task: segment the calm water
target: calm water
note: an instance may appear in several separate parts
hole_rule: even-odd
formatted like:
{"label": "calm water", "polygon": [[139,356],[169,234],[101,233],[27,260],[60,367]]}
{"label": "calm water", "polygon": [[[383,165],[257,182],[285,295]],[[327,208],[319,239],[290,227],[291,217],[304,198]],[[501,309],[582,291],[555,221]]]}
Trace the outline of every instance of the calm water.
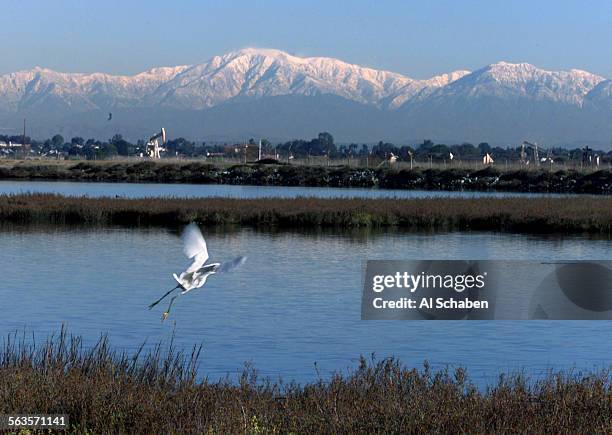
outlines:
{"label": "calm water", "polygon": [[0,194],[41,193],[54,193],[69,196],[109,197],[119,196],[129,198],[156,197],[208,197],[253,198],[272,197],[283,198],[306,197],[335,198],[345,197],[362,198],[412,198],[435,197],[500,197],[523,196],[559,196],[554,194],[491,192],[402,190],[354,188],[301,187],[251,186],[184,184],[109,183],[46,181],[22,181],[0,180]]}
{"label": "calm water", "polygon": [[265,375],[304,382],[316,378],[315,362],[322,375],[355,366],[358,355],[397,356],[406,364],[419,366],[427,358],[435,367],[464,365],[482,386],[495,381],[499,371],[523,371],[536,377],[551,369],[594,370],[612,364],[611,321],[492,321],[488,322],[360,321],[362,262],[367,259],[604,259],[612,259],[612,241],[569,238],[565,240],[494,234],[339,234],[263,233],[247,230],[229,233],[206,231],[212,260],[223,260],[244,254],[250,256],[244,267],[231,274],[213,276],[203,289],[178,298],[171,317],[164,325],[159,321],[166,302],[150,312],[146,306],[174,285],[170,273],[182,270],[186,264],[177,235],[166,231],[111,229],[101,231],[61,230],[22,231],[6,229],[0,232],[0,270],[3,307],[0,328],[4,334],[16,330],[34,331],[39,340],[66,323],[70,332],[83,335],[89,344],[107,331],[114,347],[133,350],[146,339],[150,343],[169,339],[174,328],[177,346],[186,349],[203,342],[202,373],[212,378],[236,374],[248,360]]}

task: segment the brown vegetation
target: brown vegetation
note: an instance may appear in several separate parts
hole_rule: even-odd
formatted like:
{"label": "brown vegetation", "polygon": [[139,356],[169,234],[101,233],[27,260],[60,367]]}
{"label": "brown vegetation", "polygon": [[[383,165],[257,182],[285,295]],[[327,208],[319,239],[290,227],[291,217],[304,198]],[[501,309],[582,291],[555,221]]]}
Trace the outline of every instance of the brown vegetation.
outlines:
{"label": "brown vegetation", "polygon": [[612,385],[609,371],[588,375],[551,373],[542,380],[530,382],[521,375],[503,376],[485,391],[477,389],[470,381],[465,370],[433,372],[426,363],[423,370],[405,368],[397,360],[368,361],[362,358],[359,366],[345,374],[337,374],[326,380],[320,379],[302,386],[258,379],[255,371],[247,368],[238,380],[207,381],[197,374],[198,348],[187,354],[177,353],[171,348],[165,352],[160,345],[150,351],[130,355],[113,352],[104,337],[93,348],[85,349],[80,338],[68,336],[64,331],[55,338],[35,347],[15,334],[10,336],[0,354],[0,413],[68,414],[72,433],[421,433],[425,432],[446,433],[605,433],[612,430]]}
{"label": "brown vegetation", "polygon": [[259,227],[272,226],[280,228],[313,228],[326,227],[349,228],[378,228],[393,227],[419,231],[444,231],[457,230],[502,231],[534,233],[590,233],[609,238],[612,233],[612,197],[488,198],[473,199],[459,198],[434,198],[405,200],[383,199],[329,199],[307,198],[285,199],[225,199],[221,198],[187,199],[153,198],[139,199],[67,197],[48,194],[0,195],[0,222],[21,224],[71,224],[175,227],[194,221],[206,225],[238,225]]}

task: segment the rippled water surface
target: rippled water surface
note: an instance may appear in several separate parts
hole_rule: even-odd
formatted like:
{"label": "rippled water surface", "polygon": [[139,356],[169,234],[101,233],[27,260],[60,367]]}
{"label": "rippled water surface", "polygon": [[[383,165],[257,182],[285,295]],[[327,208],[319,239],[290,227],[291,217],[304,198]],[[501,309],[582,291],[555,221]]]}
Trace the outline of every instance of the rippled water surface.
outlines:
{"label": "rippled water surface", "polygon": [[333,371],[355,366],[358,355],[397,356],[407,365],[419,365],[427,359],[436,367],[463,365],[483,385],[494,381],[500,371],[520,371],[539,376],[548,369],[573,368],[590,371],[612,363],[612,321],[492,321],[486,322],[360,321],[363,261],[367,259],[599,259],[612,260],[612,241],[577,238],[556,239],[486,233],[417,234],[397,233],[372,234],[298,233],[267,233],[250,230],[227,232],[204,228],[212,260],[225,260],[241,254],[250,257],[243,267],[233,273],[213,276],[204,288],[177,299],[171,318],[164,324],[159,321],[166,302],[150,312],[146,306],[174,285],[170,274],[182,270],[186,263],[177,234],[162,230],[5,229],[0,232],[0,266],[2,305],[0,331],[32,330],[40,340],[66,324],[70,332],[83,335],[90,344],[107,332],[113,345],[120,349],[135,350],[145,339],[149,345],[175,334],[175,345],[188,350],[195,344],[203,343],[202,373],[212,378],[235,374],[249,361],[263,374],[304,382]]}

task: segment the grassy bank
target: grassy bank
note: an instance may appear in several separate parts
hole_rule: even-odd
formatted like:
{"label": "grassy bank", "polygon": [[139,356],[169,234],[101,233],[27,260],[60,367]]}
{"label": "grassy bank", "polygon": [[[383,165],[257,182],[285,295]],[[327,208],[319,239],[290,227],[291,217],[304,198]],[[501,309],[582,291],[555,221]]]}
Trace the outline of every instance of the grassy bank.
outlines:
{"label": "grassy bank", "polygon": [[612,192],[612,173],[609,169],[594,171],[590,168],[584,171],[569,169],[550,170],[545,168],[539,169],[508,169],[493,167],[475,169],[465,167],[400,169],[396,168],[371,168],[340,166],[260,165],[256,164],[232,165],[216,165],[199,162],[154,162],[150,161],[102,162],[3,162],[0,166],[0,179],[94,181],[123,182],[148,182],[286,186],[341,187],[373,187],[393,189],[488,190],[523,192],[552,192],[608,194]]}
{"label": "grassy bank", "polygon": [[197,373],[199,348],[188,354],[162,350],[159,346],[146,354],[128,355],[114,352],[104,337],[91,350],[85,350],[80,339],[62,334],[37,347],[10,336],[0,354],[0,413],[68,414],[72,433],[419,433],[424,432],[451,433],[543,433],[605,433],[612,430],[612,385],[609,371],[590,375],[552,374],[537,382],[529,382],[522,376],[503,376],[485,392],[475,389],[464,370],[434,372],[426,366],[421,370],[404,367],[396,360],[369,361],[362,359],[359,366],[350,371],[304,385],[286,384],[258,379],[254,370],[246,370],[238,382],[201,380]]}
{"label": "grassy bank", "polygon": [[149,198],[145,199],[77,198],[46,194],[0,195],[0,222],[21,224],[71,224],[175,227],[194,221],[204,225],[238,225],[258,227],[273,226],[281,228],[313,228],[326,227],[349,228],[378,228],[393,227],[419,231],[440,231],[463,230],[522,232],[530,233],[588,233],[609,237],[612,233],[612,197],[533,198],[488,198],[478,199],[456,198],[436,198],[405,200],[381,199],[330,199],[308,198],[284,199],[224,199],[220,198],[186,199]]}

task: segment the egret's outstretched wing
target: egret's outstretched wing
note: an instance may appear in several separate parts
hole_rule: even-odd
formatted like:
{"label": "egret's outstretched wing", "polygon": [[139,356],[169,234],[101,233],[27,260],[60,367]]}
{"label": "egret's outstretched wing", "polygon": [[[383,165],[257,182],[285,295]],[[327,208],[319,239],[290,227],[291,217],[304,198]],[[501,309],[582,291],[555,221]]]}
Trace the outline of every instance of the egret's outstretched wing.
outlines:
{"label": "egret's outstretched wing", "polygon": [[230,261],[222,263],[219,267],[218,272],[227,272],[232,270],[238,267],[244,263],[248,257],[244,256],[240,256]]}
{"label": "egret's outstretched wing", "polygon": [[202,252],[193,257],[193,260],[190,266],[186,269],[185,273],[191,273],[195,272],[201,268],[206,262],[208,258],[208,254],[204,252]]}
{"label": "egret's outstretched wing", "polygon": [[185,254],[188,258],[193,259],[193,263],[187,270],[188,272],[192,272],[198,269],[207,261],[209,257],[205,240],[199,228],[195,223],[191,223],[184,230],[181,237],[184,247],[183,249]]}

